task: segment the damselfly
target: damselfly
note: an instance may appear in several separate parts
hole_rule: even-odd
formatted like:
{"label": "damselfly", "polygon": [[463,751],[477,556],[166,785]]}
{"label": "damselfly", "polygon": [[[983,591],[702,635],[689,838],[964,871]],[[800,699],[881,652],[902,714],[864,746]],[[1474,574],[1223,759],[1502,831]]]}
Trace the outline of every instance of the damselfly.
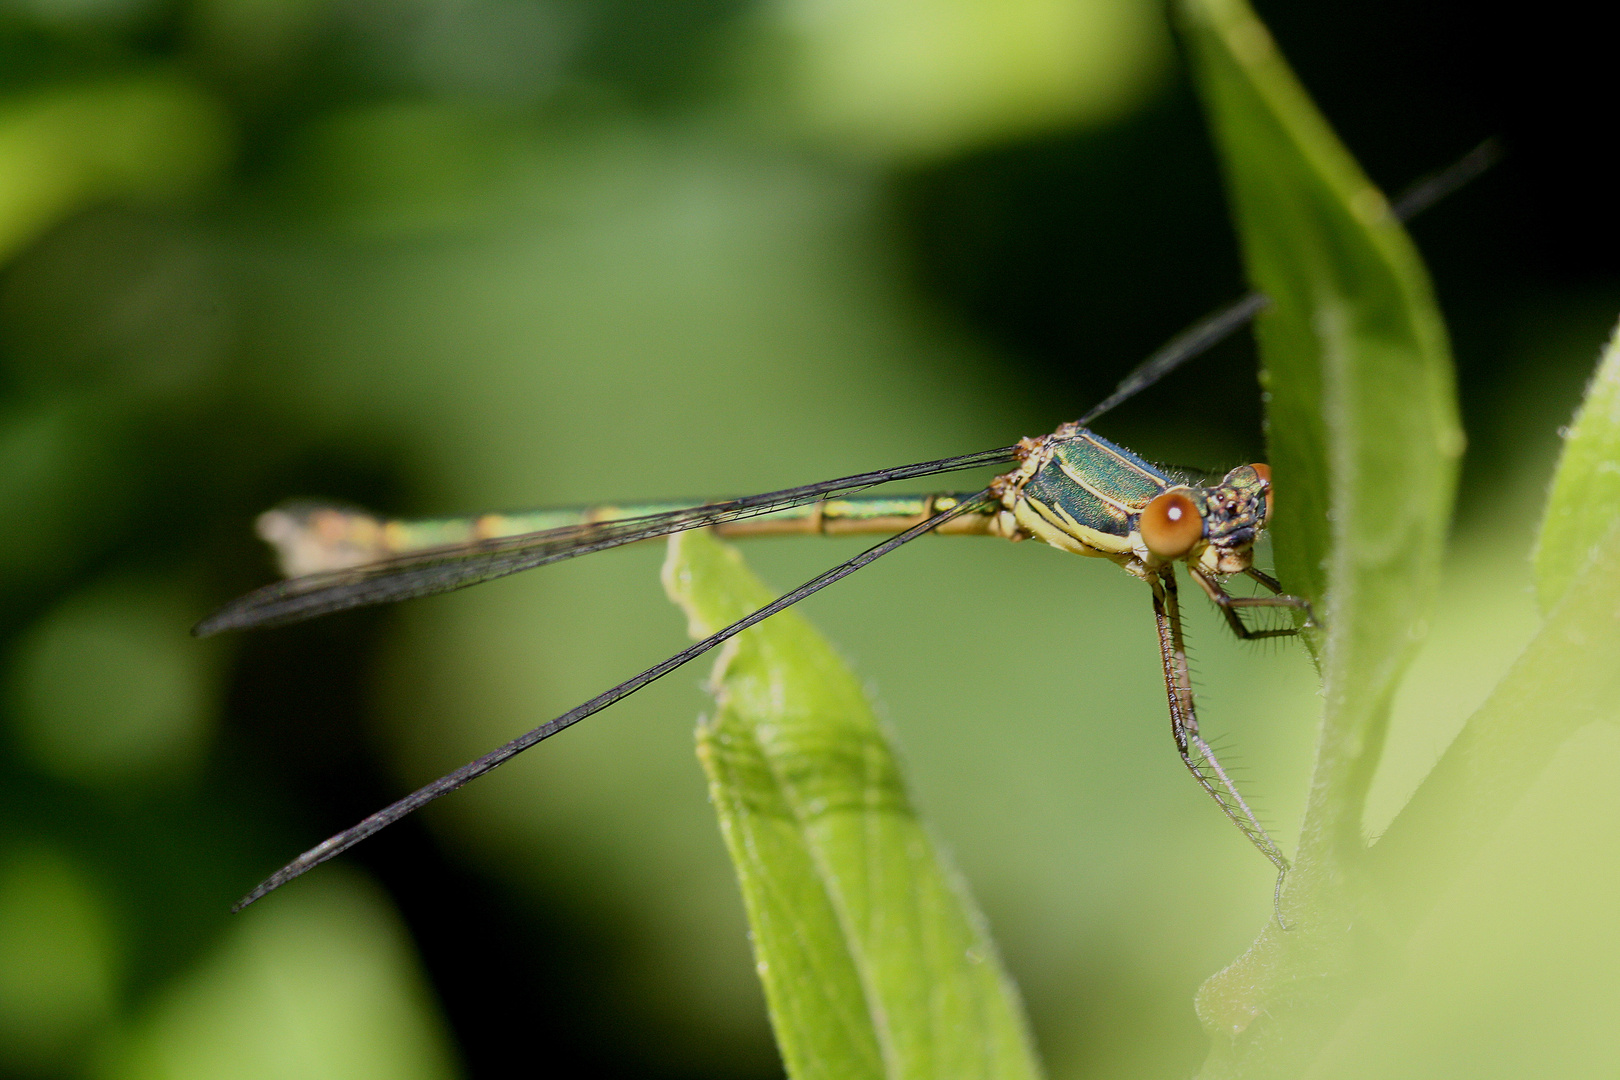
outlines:
{"label": "damselfly", "polygon": [[[293,622],[340,610],[440,593],[607,548],[706,527],[728,534],[893,533],[889,538],[703,640],[381,810],[306,852],[253,890],[236,907],[243,907],[408,814],[663,676],[746,629],[929,532],[1040,540],[1070,552],[1109,559],[1150,585],[1174,740],[1184,765],[1225,814],[1278,870],[1278,889],[1289,864],[1200,734],[1182,635],[1175,568],[1182,562],[1192,580],[1219,608],[1233,632],[1247,639],[1297,634],[1298,626],[1251,629],[1242,613],[1253,608],[1292,608],[1309,627],[1311,606],[1252,565],[1254,544],[1269,521],[1272,499],[1270,471],[1264,463],[1239,466],[1211,485],[1162,469],[1088,430],[1089,424],[1249,322],[1268,302],[1254,293],[1174,339],[1125,378],[1115,392],[1076,422],[999,449],[850,476],[744,498],[702,504],[601,507],[411,523],[382,521],[360,512],[321,507],[285,508],[261,516],[260,532],[279,550],[288,579],[250,593],[197,624],[196,634]],[[1489,142],[1395,201],[1394,213],[1406,220],[1490,166],[1497,152]],[[1015,466],[978,491],[895,496],[866,494],[875,485],[1006,463]],[[1253,578],[1271,595],[1233,597],[1223,582],[1236,573]]]}

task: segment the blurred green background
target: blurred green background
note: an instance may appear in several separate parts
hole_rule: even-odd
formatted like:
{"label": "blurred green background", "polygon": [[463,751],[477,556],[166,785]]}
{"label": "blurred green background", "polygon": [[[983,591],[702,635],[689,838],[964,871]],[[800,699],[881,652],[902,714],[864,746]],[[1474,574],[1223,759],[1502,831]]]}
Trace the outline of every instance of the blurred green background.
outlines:
{"label": "blurred green background", "polygon": [[[685,633],[657,586],[658,547],[620,550],[466,593],[225,640],[190,640],[191,621],[273,573],[250,528],[255,513],[293,495],[342,499],[398,515],[751,492],[1004,444],[1081,414],[1145,353],[1243,288],[1214,163],[1162,8],[1133,0],[5,0],[0,28],[0,1075],[26,1077],[778,1076],[734,885],[691,750],[703,672],[681,672],[236,917],[227,906],[268,872],[326,834],[677,649]],[[1147,591],[1117,572],[1029,545],[922,541],[805,605],[868,682],[906,757],[920,802],[986,909],[1054,1077],[1188,1074],[1204,1053],[1190,997],[1268,917],[1271,872],[1185,777],[1168,740]],[[1379,832],[1535,625],[1525,558],[1558,438],[1620,304],[1613,197],[1585,149],[1606,135],[1602,35],[1575,25],[1490,24],[1471,5],[1260,5],[1303,80],[1377,181],[1392,190],[1495,133],[1507,140],[1507,164],[1415,226],[1454,335],[1470,445],[1443,608],[1395,722],[1366,828]],[[1313,671],[1298,647],[1239,648],[1201,607],[1192,614],[1203,710],[1286,846],[1303,801],[1317,708]],[[1101,431],[1158,460],[1219,470],[1263,456],[1252,349],[1227,345],[1105,420]],[[797,538],[750,546],[750,561],[783,589],[864,545]]]}

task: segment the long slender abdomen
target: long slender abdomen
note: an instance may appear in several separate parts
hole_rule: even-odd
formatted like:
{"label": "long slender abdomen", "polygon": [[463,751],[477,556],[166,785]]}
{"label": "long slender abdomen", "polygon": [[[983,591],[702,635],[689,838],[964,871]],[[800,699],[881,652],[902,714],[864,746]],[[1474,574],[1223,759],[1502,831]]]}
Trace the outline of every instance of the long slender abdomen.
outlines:
{"label": "long slender abdomen", "polygon": [[[282,573],[288,577],[368,565],[406,554],[435,549],[452,549],[479,541],[686,510],[695,504],[673,502],[558,508],[509,513],[491,513],[470,517],[410,520],[381,518],[363,510],[322,504],[294,503],[263,513],[256,524],[259,535],[274,548]],[[896,534],[951,506],[966,495],[958,492],[921,495],[859,495],[811,503],[720,525],[715,530],[727,536],[822,534]],[[994,533],[993,507],[949,521],[937,531],[947,534],[986,535]]]}

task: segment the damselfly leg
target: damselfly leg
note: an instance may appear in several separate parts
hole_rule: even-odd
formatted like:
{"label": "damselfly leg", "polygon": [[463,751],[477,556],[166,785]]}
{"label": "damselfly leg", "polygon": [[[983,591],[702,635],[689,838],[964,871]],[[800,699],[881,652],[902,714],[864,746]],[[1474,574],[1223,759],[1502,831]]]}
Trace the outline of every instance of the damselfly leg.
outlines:
{"label": "damselfly leg", "polygon": [[[1208,742],[1200,735],[1187,658],[1173,565],[1167,565],[1149,578],[1162,657],[1173,738],[1185,767],[1231,822],[1274,866],[1278,873],[1274,891],[1274,913],[1280,926],[1287,928],[1281,912],[1281,888],[1291,865],[1235,784]],[[1293,628],[1271,632],[1242,632],[1243,637],[1281,636],[1297,633]],[[1241,627],[1241,622],[1230,607],[1220,609]],[[1194,568],[1193,575],[1202,584],[1206,579]]]}
{"label": "damselfly leg", "polygon": [[1284,608],[1305,612],[1307,627],[1317,625],[1311,605],[1303,598],[1282,593],[1281,585],[1269,575],[1252,567],[1246,568],[1243,572],[1276,594],[1272,596],[1250,597],[1232,596],[1218,580],[1195,567],[1189,569],[1194,580],[1217,606],[1235,635],[1244,640],[1255,640],[1298,635],[1298,627],[1283,627],[1256,629],[1250,628],[1243,620],[1239,612],[1245,609],[1268,608]]}

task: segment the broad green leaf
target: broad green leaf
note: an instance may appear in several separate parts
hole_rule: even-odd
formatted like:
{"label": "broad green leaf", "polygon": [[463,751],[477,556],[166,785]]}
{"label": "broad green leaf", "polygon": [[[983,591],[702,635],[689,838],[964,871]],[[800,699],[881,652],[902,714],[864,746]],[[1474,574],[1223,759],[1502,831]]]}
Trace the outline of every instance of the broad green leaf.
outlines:
{"label": "broad green leaf", "polygon": [[815,0],[787,0],[760,7],[762,35],[745,37],[739,44],[757,54],[765,48],[782,52],[785,63],[772,69],[771,97],[784,96],[787,115],[817,135],[866,154],[897,160],[935,159],[1033,132],[1080,124],[1097,125],[1124,114],[1159,88],[1170,51],[1160,6],[1131,0],[957,0],[949,4],[888,0],[833,5]]}
{"label": "broad green leaf", "polygon": [[1273,301],[1256,323],[1268,400],[1268,435],[1279,504],[1274,524],[1278,568],[1285,587],[1312,600],[1325,629],[1310,636],[1325,682],[1325,711],[1297,860],[1283,905],[1292,932],[1268,927],[1249,954],[1204,986],[1198,1006],[1215,1044],[1208,1075],[1239,1074],[1261,1060],[1285,1072],[1290,1055],[1307,1054],[1313,1038],[1310,1006],[1331,996],[1360,951],[1343,927],[1361,924],[1362,807],[1383,740],[1391,696],[1422,635],[1435,593],[1463,439],[1458,425],[1448,347],[1426,273],[1410,240],[1289,71],[1268,31],[1241,0],[1184,0],[1184,22],[1201,90],[1224,165],[1251,281]]}
{"label": "broad green leaf", "polygon": [[1568,436],[1550,494],[1534,557],[1538,599],[1544,611],[1553,608],[1620,515],[1620,328],[1616,330],[1593,377],[1584,402]]}
{"label": "broad green leaf", "polygon": [[22,98],[0,99],[0,262],[5,260],[61,217],[97,200],[115,197],[162,199],[189,192],[213,177],[224,163],[229,139],[219,105],[188,79],[166,74],[148,74],[85,85],[71,85]]}
{"label": "broad green leaf", "polygon": [[157,991],[112,1037],[87,1075],[97,1080],[437,1080],[454,1080],[459,1074],[449,1039],[406,932],[395,911],[370,888],[336,873],[324,875],[235,921],[208,954]]}
{"label": "broad green leaf", "polygon": [[[917,817],[882,731],[852,674],[806,621],[790,610],[736,637],[724,648],[713,678],[717,711],[698,727],[699,754],[744,897],[760,976],[784,1062],[794,1080],[883,1078],[1014,1078],[1039,1076],[1015,990],[1004,972],[979,912]],[[711,633],[774,599],[729,548],[702,532],[672,536],[664,576],[667,592],[687,613],[694,637]]]}
{"label": "broad green leaf", "polygon": [[1620,719],[1620,666],[1613,662],[1620,645],[1620,521],[1612,521],[1605,535],[1583,548],[1588,557],[1562,593],[1538,633],[1448,749],[1373,850],[1373,867],[1396,925],[1409,924],[1420,916],[1456,867],[1462,865],[1513,810],[1517,801],[1564,742],[1590,722]]}
{"label": "broad green leaf", "polygon": [[[1580,928],[1561,934],[1580,910],[1608,911],[1615,886],[1612,863],[1601,851],[1613,830],[1592,828],[1593,820],[1610,820],[1605,808],[1613,790],[1601,768],[1581,774],[1596,747],[1611,741],[1620,712],[1620,668],[1611,662],[1620,647],[1620,495],[1611,474],[1615,457],[1616,358],[1612,345],[1588,391],[1555,480],[1538,549],[1539,587],[1548,617],[1371,851],[1368,874],[1377,888],[1384,947],[1397,946],[1394,962],[1380,965],[1361,1005],[1315,1066],[1324,1075],[1365,1075],[1369,1066],[1332,1049],[1375,1036],[1390,1061],[1445,1057],[1458,1032],[1447,1014],[1507,1011],[1545,1044],[1575,1047],[1565,1075],[1603,1070],[1613,1055],[1582,1021],[1604,1009],[1614,981],[1606,976],[1614,941]],[[1549,887],[1515,888],[1515,882],[1535,879],[1538,863]],[[1520,1005],[1525,984],[1538,986],[1531,1009]],[[1435,946],[1459,925],[1449,955]],[[1484,948],[1468,943],[1474,925],[1488,938]],[[1467,978],[1468,965],[1486,977]]]}
{"label": "broad green leaf", "polygon": [[122,949],[113,914],[90,873],[65,851],[35,843],[20,842],[8,836],[0,846],[0,1068],[14,1075],[70,1075],[81,1071],[87,1043],[116,1016],[123,964]]}

